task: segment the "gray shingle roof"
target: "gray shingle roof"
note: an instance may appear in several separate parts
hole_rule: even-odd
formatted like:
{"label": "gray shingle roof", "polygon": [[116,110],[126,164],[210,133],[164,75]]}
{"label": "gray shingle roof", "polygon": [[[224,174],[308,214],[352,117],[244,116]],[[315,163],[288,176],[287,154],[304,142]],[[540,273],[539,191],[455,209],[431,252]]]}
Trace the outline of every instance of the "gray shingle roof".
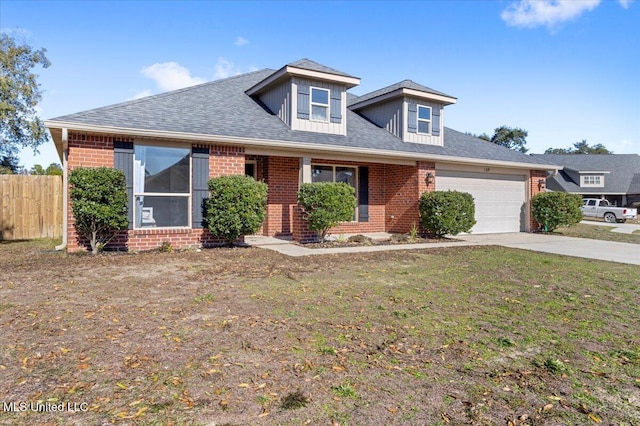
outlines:
{"label": "gray shingle roof", "polygon": [[[566,155],[556,154],[535,154],[533,156],[564,167],[556,176],[547,180],[547,187],[552,190],[558,190],[575,193],[596,194],[620,193],[635,194],[640,193],[640,182],[634,181],[634,176],[640,174],[640,155],[634,154],[570,154]],[[610,172],[604,175],[604,187],[597,188],[583,187],[573,180],[566,170],[589,172]]]}
{"label": "gray shingle roof", "polygon": [[348,77],[357,78],[351,75],[335,69],[328,67],[306,58],[304,58],[286,65],[289,66],[312,71],[324,72],[325,73]]}
{"label": "gray shingle roof", "polygon": [[244,92],[274,72],[270,68],[250,73],[139,99],[55,118],[49,121],[64,122],[140,130],[178,132],[220,137],[237,137],[261,140],[272,140],[307,143],[320,146],[333,147],[338,151],[343,147],[358,148],[364,153],[374,154],[376,150],[387,150],[410,155],[414,154],[438,155],[465,158],[493,160],[539,165],[544,169],[549,163],[545,160],[520,153],[448,128],[444,128],[444,146],[438,146],[403,142],[384,129],[377,126],[351,110],[347,110],[347,136],[292,130],[275,115],[271,113]]}
{"label": "gray shingle roof", "polygon": [[402,88],[411,89],[427,93],[439,95],[453,98],[453,97],[444,93],[417,83],[411,80],[406,79],[402,81],[383,88],[374,91],[361,96],[356,99],[351,101],[348,105],[353,105],[359,103],[381,96],[388,94]]}

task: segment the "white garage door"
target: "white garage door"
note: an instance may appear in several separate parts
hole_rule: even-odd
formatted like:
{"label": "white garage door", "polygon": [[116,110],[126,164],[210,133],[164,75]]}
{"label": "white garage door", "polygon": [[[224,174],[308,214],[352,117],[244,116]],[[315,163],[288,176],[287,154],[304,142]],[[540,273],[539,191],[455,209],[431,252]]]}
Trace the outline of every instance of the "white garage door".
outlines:
{"label": "white garage door", "polygon": [[474,197],[476,225],[470,231],[477,234],[484,233],[493,233],[516,232],[524,231],[525,217],[525,175],[494,174],[454,171],[438,170],[436,174],[436,190],[455,190],[469,193]]}

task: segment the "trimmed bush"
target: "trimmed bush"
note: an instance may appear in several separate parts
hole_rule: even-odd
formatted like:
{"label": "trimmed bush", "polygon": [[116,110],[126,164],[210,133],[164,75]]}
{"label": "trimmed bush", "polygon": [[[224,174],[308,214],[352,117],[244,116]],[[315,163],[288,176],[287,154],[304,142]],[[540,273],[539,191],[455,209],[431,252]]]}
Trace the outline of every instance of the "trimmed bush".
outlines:
{"label": "trimmed bush", "polygon": [[79,167],[71,171],[69,176],[70,192],[70,197],[72,201],[72,210],[75,220],[75,227],[78,234],[89,240],[92,253],[97,255],[104,247],[119,231],[126,230],[128,226],[127,211],[127,196],[125,174],[120,170],[105,167],[95,168],[87,168]]}
{"label": "trimmed bush", "polygon": [[208,181],[208,187],[210,191],[210,197],[206,202],[206,212],[205,221],[209,230],[213,236],[221,238],[230,245],[242,236],[256,233],[266,218],[267,193],[268,191],[266,183],[256,181],[251,177],[240,175],[219,176]]}
{"label": "trimmed bush", "polygon": [[436,191],[423,193],[419,202],[420,221],[423,227],[427,232],[441,238],[446,234],[455,235],[461,232],[468,232],[475,224],[475,206],[473,198],[469,193],[454,191]]}
{"label": "trimmed bush", "polygon": [[580,209],[583,204],[581,195],[562,192],[544,192],[536,194],[532,199],[532,214],[534,218],[541,226],[545,232],[550,232],[562,226],[570,226],[578,223],[582,220],[583,215]]}
{"label": "trimmed bush", "polygon": [[298,193],[298,203],[304,212],[305,218],[308,222],[309,229],[318,233],[320,240],[324,241],[329,228],[336,226],[341,222],[349,221],[353,219],[356,204],[355,189],[351,186],[345,183],[334,183],[321,182],[317,183],[306,183],[302,184]]}

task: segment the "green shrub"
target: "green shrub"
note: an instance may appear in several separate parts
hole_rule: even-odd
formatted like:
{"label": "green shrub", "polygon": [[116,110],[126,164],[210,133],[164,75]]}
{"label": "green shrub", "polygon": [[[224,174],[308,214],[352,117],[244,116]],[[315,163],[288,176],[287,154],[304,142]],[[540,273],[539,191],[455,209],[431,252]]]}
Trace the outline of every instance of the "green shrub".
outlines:
{"label": "green shrub", "polygon": [[532,200],[532,214],[535,220],[542,226],[544,231],[549,232],[554,230],[562,226],[570,226],[578,223],[582,220],[583,216],[580,209],[583,203],[582,198],[579,194],[571,194],[563,192],[543,192],[534,196]]}
{"label": "green shrub", "polygon": [[268,189],[265,183],[256,181],[251,177],[240,175],[230,175],[214,178],[208,181],[208,185],[210,192],[210,197],[206,202],[206,214],[205,221],[211,234],[224,240],[230,245],[241,236],[252,234],[258,231],[266,216],[267,195]]}
{"label": "green shrub", "polygon": [[78,234],[88,239],[90,243],[92,253],[97,254],[115,236],[118,231],[126,230],[128,226],[127,211],[127,197],[125,176],[122,171],[106,167],[96,168],[87,168],[79,167],[71,171],[69,176],[70,192],[70,197],[72,201],[72,210],[75,220],[75,227]]}
{"label": "green shrub", "polygon": [[319,183],[306,183],[302,184],[298,193],[298,202],[303,211],[310,230],[317,232],[322,242],[325,239],[328,229],[337,225],[341,222],[349,221],[353,219],[356,204],[355,189],[351,186],[345,183],[332,183],[323,182]]}
{"label": "green shrub", "polygon": [[473,198],[470,194],[456,191],[436,191],[423,193],[419,202],[420,221],[423,227],[427,232],[436,236],[441,237],[447,234],[455,235],[461,232],[469,232],[476,222],[474,218],[475,212],[475,207]]}

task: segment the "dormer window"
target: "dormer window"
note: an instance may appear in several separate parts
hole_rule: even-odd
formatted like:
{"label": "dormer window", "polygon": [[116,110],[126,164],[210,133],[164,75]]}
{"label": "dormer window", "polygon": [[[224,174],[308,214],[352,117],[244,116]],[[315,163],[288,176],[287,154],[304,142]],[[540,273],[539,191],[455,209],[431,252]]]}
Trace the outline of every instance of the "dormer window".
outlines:
{"label": "dormer window", "polygon": [[329,120],[329,104],[330,94],[329,90],[319,88],[311,87],[311,119],[318,121],[325,121],[325,122]]}
{"label": "dormer window", "polygon": [[423,134],[430,134],[431,126],[431,107],[419,105],[417,107],[417,132]]}
{"label": "dormer window", "polygon": [[581,186],[586,187],[603,187],[604,185],[604,176],[596,175],[582,175],[581,178]]}

